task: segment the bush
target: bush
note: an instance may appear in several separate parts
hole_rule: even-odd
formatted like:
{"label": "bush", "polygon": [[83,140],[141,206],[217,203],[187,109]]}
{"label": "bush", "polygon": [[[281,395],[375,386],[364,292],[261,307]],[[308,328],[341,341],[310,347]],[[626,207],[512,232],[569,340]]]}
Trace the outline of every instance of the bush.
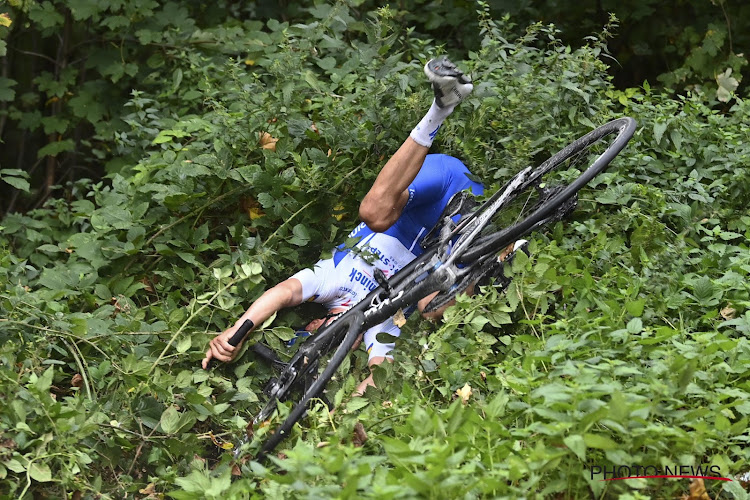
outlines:
{"label": "bush", "polygon": [[[166,494],[174,498],[367,496],[378,497],[583,497],[662,498],[687,492],[687,484],[660,480],[603,482],[587,473],[586,465],[717,465],[725,477],[745,471],[748,459],[748,321],[747,174],[737,168],[748,162],[748,105],[737,96],[724,114],[712,110],[700,92],[675,99],[649,87],[614,90],[603,61],[605,34],[574,50],[558,41],[554,28],[533,24],[520,40],[507,40],[505,24],[480,11],[481,47],[461,63],[477,77],[476,91],[447,122],[434,149],[461,157],[485,183],[496,187],[523,166],[539,161],[595,126],[623,114],[637,118],[640,127],[627,149],[582,197],[574,218],[533,236],[531,259],[516,259],[509,293],[462,297],[439,328],[414,321],[402,337],[397,362],[375,371],[379,388],[362,400],[347,397],[366,369],[361,352],[354,355],[332,388],[340,409],[333,418],[319,406],[285,443],[284,459],[244,464],[245,476],[233,482],[227,447],[259,409],[259,393],[271,371],[248,356],[209,373],[198,367],[211,333],[227,327],[264,288],[330,251],[356,221],[358,202],[389,155],[397,148],[432,98],[420,69],[438,51],[417,38],[399,37],[387,7],[363,21],[341,3],[312,7],[308,24],[244,22],[227,27],[234,39],[248,40],[243,57],[220,60],[198,46],[185,47],[171,74],[194,93],[175,100],[159,91],[134,89],[120,117],[127,126],[104,141],[123,158],[103,181],[69,183],[62,196],[33,211],[5,216],[0,235],[0,324],[0,393],[9,404],[0,407],[0,486],[9,496],[154,497]],[[281,350],[295,311],[262,330],[262,340]],[[711,496],[723,488],[737,499],[746,497],[736,481],[708,486]],[[367,440],[351,438],[358,421],[366,428]]]}

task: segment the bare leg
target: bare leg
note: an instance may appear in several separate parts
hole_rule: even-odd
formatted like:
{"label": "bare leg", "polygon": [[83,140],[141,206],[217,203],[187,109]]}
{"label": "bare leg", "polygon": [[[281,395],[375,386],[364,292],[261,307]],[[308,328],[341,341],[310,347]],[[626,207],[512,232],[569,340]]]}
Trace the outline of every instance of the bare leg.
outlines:
{"label": "bare leg", "polygon": [[[418,301],[418,309],[423,317],[431,321],[441,319],[443,314],[446,309],[455,303],[455,298],[441,307],[433,311],[425,313],[423,310],[429,303],[439,292],[435,292]],[[463,292],[470,296],[474,294],[474,284],[470,284]]]}
{"label": "bare leg", "polygon": [[383,232],[396,222],[408,200],[407,188],[413,182],[423,163],[433,141],[444,120],[450,115],[457,104],[472,92],[473,86],[470,80],[451,62],[446,57],[430,60],[425,67],[425,72],[435,91],[435,97],[430,108],[402,145],[388,161],[379,174],[370,190],[361,202],[359,216],[372,231]]}
{"label": "bare leg", "polygon": [[374,231],[382,232],[389,228],[399,217],[408,199],[408,193],[407,189],[418,173],[430,148],[417,144],[410,136],[389,160],[378,175],[373,185],[360,204],[359,217]]}
{"label": "bare leg", "polygon": [[390,362],[393,360],[383,356],[376,356],[371,359],[368,363],[371,371],[370,375],[359,384],[357,388],[353,394],[355,396],[362,396],[366,390],[368,386],[376,387],[373,379],[372,368],[373,366],[381,364],[387,360]]}

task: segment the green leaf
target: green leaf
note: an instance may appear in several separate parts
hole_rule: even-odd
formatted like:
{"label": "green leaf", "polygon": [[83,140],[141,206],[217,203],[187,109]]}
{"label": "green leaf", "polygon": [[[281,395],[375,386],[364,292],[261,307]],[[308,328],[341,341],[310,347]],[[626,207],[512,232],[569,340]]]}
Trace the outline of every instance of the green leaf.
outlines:
{"label": "green leaf", "polygon": [[48,393],[52,385],[54,374],[54,370],[52,366],[51,366],[41,374],[42,375],[34,380],[30,379],[33,383],[35,389],[41,394]]}
{"label": "green leaf", "polygon": [[697,364],[695,360],[689,360],[685,366],[684,370],[680,374],[677,384],[680,391],[684,391],[692,380],[695,374],[697,368]]}
{"label": "green leaf", "polygon": [[69,124],[69,120],[64,119],[59,116],[51,116],[42,118],[42,124],[45,134],[49,134],[56,133],[60,134],[64,133],[67,129]]}
{"label": "green leaf", "polygon": [[509,396],[501,392],[500,391],[486,407],[485,410],[488,418],[496,418],[502,416],[505,412],[506,407],[510,399]]}
{"label": "green leaf", "polygon": [[734,500],[746,500],[750,499],[750,494],[746,491],[738,480],[732,481],[726,481],[723,486],[722,491],[725,491],[731,494]]}
{"label": "green leaf", "polygon": [[362,397],[352,398],[346,405],[347,412],[355,412],[369,405],[369,400]]}
{"label": "green leaf", "polygon": [[627,331],[631,334],[639,334],[643,329],[642,319],[638,318],[633,318],[627,323],[626,327]]}
{"label": "green leaf", "polygon": [[619,448],[621,446],[609,438],[603,435],[597,434],[584,434],[583,439],[585,443],[588,448],[593,448],[607,450],[614,450]]}
{"label": "green leaf", "polygon": [[160,419],[160,423],[163,431],[167,434],[171,434],[177,431],[179,427],[180,418],[181,416],[177,409],[172,406],[170,406],[163,412]]}
{"label": "green leaf", "polygon": [[231,484],[231,471],[228,467],[219,477],[211,478],[210,485],[208,489],[204,492],[207,496],[216,498],[220,498],[225,491],[230,488]]}
{"label": "green leaf", "polygon": [[221,498],[226,491],[231,487],[231,468],[226,468],[219,477],[211,477],[202,471],[194,470],[186,477],[179,478],[175,479],[175,483],[185,491],[170,492],[168,493],[171,497],[179,499],[206,498]]}
{"label": "green leaf", "polygon": [[661,142],[662,137],[667,127],[667,122],[655,122],[653,128],[653,132],[655,141],[657,144]]}
{"label": "green leaf", "polygon": [[177,342],[176,347],[176,351],[179,353],[183,353],[188,351],[192,345],[192,340],[189,335],[185,335]]}
{"label": "green leaf", "polygon": [[35,461],[30,464],[28,468],[28,472],[30,477],[34,480],[40,482],[48,482],[52,481],[52,473],[50,467],[46,464],[40,463]]}
{"label": "green leaf", "polygon": [[92,226],[99,230],[105,231],[112,228],[117,229],[129,229],[133,224],[132,215],[128,209],[120,206],[111,205],[100,208],[92,214],[91,221]]}
{"label": "green leaf", "polygon": [[320,83],[313,72],[308,70],[303,73],[305,82],[307,82],[315,91],[320,91]]}
{"label": "green leaf", "polygon": [[586,458],[586,445],[582,436],[578,435],[570,435],[563,439],[564,444],[572,451],[573,451],[580,460],[585,462]]}
{"label": "green leaf", "polygon": [[29,182],[25,179],[17,177],[4,176],[0,176],[0,180],[1,180],[14,187],[20,190],[25,192],[29,192],[30,188]]}
{"label": "green leaf", "polygon": [[739,238],[745,237],[741,234],[735,232],[727,231],[722,231],[718,234],[722,240],[727,241],[733,240]]}
{"label": "green leaf", "polygon": [[26,469],[21,462],[14,458],[10,458],[2,463],[7,467],[7,469],[17,474],[25,473]]}
{"label": "green leaf", "polygon": [[310,236],[308,231],[306,227],[302,224],[298,224],[294,226],[292,233],[293,233],[293,237],[289,239],[289,242],[295,245],[299,246],[303,246],[307,244],[310,240]]}
{"label": "green leaf", "polygon": [[99,3],[88,0],[68,0],[67,5],[76,21],[80,21],[88,19],[104,11],[105,9],[101,7]]}
{"label": "green leaf", "polygon": [[43,147],[38,150],[37,157],[42,158],[45,156],[56,156],[62,152],[66,152],[73,151],[75,146],[74,142],[70,139],[64,139],[66,140],[61,140],[50,143]]}
{"label": "green leaf", "polygon": [[46,29],[60,26],[64,24],[65,20],[64,16],[58,12],[50,1],[46,0],[44,2],[38,3],[31,3],[31,8],[28,9],[29,17],[33,22],[38,23],[41,28]]}
{"label": "green leaf", "polygon": [[13,101],[15,98],[15,91],[11,88],[17,84],[15,80],[4,77],[0,77],[0,101]]}
{"label": "green leaf", "polygon": [[105,105],[101,100],[97,98],[97,89],[93,86],[85,85],[79,90],[77,95],[70,99],[69,104],[75,116],[85,119],[94,124],[102,120],[106,113],[107,109]]}
{"label": "green leaf", "polygon": [[710,278],[706,276],[703,276],[695,282],[693,286],[694,294],[699,303],[703,304],[707,304],[713,297],[715,289],[713,284]]}
{"label": "green leaf", "polygon": [[334,69],[336,65],[336,61],[335,58],[331,57],[327,57],[317,61],[317,65],[321,68],[327,71],[330,71]]}
{"label": "green leaf", "polygon": [[179,87],[182,81],[183,77],[183,73],[181,69],[177,68],[173,73],[172,91],[175,92]]}
{"label": "green leaf", "polygon": [[176,136],[175,131],[171,130],[162,130],[151,143],[155,145],[166,143],[171,141]]}
{"label": "green leaf", "polygon": [[633,316],[638,317],[642,316],[646,302],[646,299],[639,299],[635,301],[626,302],[625,307],[628,313]]}
{"label": "green leaf", "polygon": [[[204,493],[210,486],[210,478],[200,471],[194,470],[186,477],[184,477],[175,479],[175,484],[182,488],[185,492],[192,493]],[[181,498],[194,498],[189,496]],[[174,496],[171,492],[169,496]]]}

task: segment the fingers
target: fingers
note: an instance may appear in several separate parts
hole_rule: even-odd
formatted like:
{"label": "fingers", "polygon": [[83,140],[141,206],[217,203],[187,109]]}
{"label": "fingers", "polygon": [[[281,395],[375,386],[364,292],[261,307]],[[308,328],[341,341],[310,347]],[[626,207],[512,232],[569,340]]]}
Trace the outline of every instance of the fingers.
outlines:
{"label": "fingers", "polygon": [[207,369],[211,360],[214,359],[224,362],[228,362],[232,360],[236,354],[238,347],[241,347],[242,343],[236,347],[229,344],[228,339],[231,338],[231,332],[227,331],[212,339],[209,344],[209,348],[206,352],[206,355],[201,364],[204,369]]}
{"label": "fingers", "polygon": [[231,361],[237,348],[228,343],[228,341],[222,335],[213,339],[210,344],[210,350],[214,358],[224,362]]}
{"label": "fingers", "polygon": [[203,369],[207,371],[210,362],[213,356],[211,350],[207,350],[205,358],[203,359],[201,364]]}

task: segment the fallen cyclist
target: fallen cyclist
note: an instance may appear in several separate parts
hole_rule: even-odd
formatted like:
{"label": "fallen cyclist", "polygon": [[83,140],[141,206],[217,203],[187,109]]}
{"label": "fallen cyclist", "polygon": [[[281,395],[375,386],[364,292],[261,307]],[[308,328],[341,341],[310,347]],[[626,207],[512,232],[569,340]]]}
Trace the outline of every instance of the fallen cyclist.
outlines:
{"label": "fallen cyclist", "polygon": [[[445,57],[428,61],[424,69],[436,95],[429,110],[380,172],[360,206],[359,214],[362,222],[349,234],[349,238],[358,238],[358,243],[353,248],[337,247],[331,258],[318,261],[313,268],[304,269],[268,290],[252,304],[236,323],[211,341],[202,364],[205,369],[211,360],[231,361],[241,349],[241,344],[234,348],[228,341],[245,321],[249,320],[255,329],[280,309],[296,306],[308,300],[323,304],[330,313],[324,318],[311,322],[305,330],[313,331],[357,303],[378,286],[375,273],[380,272],[386,277],[390,277],[423,252],[420,243],[438,222],[443,211],[455,194],[468,189],[475,195],[483,194],[483,185],[471,180],[468,168],[458,159],[444,155],[428,155],[429,149],[443,122],[473,89],[472,81]],[[376,334],[383,332],[395,338],[400,335],[400,327],[391,318],[363,333],[363,344],[368,353],[368,364],[370,368],[392,358],[391,352],[396,344],[379,342]],[[360,394],[374,384],[371,373],[357,388],[356,393]],[[420,312],[428,304],[432,294],[419,302]],[[435,318],[441,315],[444,307],[425,316]]]}

